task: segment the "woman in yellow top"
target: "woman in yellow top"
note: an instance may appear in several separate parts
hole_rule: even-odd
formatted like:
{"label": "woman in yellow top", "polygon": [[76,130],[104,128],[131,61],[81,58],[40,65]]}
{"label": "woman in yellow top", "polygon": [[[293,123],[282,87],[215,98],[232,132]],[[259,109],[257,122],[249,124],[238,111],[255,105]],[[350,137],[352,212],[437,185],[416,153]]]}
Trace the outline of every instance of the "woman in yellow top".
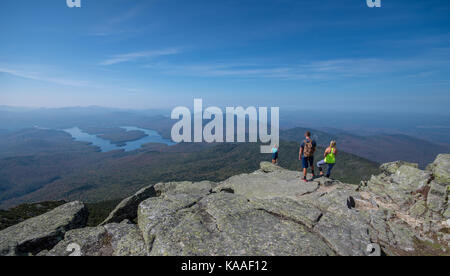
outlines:
{"label": "woman in yellow top", "polygon": [[324,174],[322,168],[323,165],[327,164],[328,166],[326,177],[329,178],[331,174],[331,170],[332,170],[336,162],[337,150],[335,141],[331,141],[330,146],[325,150],[324,155],[325,159],[317,163],[317,167],[319,168],[320,174],[322,177]]}

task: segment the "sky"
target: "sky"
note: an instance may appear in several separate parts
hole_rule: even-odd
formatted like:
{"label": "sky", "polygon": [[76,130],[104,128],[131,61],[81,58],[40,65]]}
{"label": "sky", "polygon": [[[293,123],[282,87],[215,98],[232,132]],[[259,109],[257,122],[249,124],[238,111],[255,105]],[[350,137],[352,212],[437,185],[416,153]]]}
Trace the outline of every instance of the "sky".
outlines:
{"label": "sky", "polygon": [[450,113],[450,1],[430,0],[381,0],[382,8],[368,8],[365,0],[272,0],[178,0],[81,0],[82,8],[68,8],[65,0],[2,0],[0,9],[0,105],[31,107],[99,106],[143,109],[193,106],[193,98],[202,98],[205,106],[277,106],[283,109],[312,109],[330,112],[337,110],[345,111]]}

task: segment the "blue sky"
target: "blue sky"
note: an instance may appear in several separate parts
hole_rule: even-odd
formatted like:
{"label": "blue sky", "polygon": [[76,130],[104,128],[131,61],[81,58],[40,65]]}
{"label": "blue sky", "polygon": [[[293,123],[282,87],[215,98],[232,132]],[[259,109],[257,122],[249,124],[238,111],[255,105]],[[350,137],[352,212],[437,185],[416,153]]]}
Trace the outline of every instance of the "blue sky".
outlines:
{"label": "blue sky", "polygon": [[450,100],[450,2],[434,0],[382,0],[382,8],[368,9],[365,0],[308,0],[304,1],[274,0],[204,0],[177,1],[169,0],[82,0],[82,8],[68,9],[65,0],[3,0],[0,9],[0,105],[51,107],[94,105],[127,108],[168,108],[180,105],[192,106],[194,98],[202,98],[205,105],[231,106],[242,105],[279,106],[287,109],[352,110],[448,113]]}

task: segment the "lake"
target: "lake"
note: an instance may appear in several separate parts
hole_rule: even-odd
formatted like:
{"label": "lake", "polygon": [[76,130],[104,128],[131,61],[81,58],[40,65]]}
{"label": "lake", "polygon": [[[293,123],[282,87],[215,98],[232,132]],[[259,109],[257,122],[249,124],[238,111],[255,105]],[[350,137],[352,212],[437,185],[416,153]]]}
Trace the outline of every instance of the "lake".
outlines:
{"label": "lake", "polygon": [[75,141],[92,143],[91,144],[100,148],[101,152],[107,152],[115,150],[123,150],[127,152],[136,150],[141,148],[143,144],[154,143],[158,143],[165,144],[171,146],[177,144],[170,140],[163,138],[157,131],[139,128],[137,127],[120,127],[128,131],[134,131],[136,130],[144,132],[147,136],[135,141],[126,142],[124,146],[118,146],[112,143],[108,140],[100,138],[95,135],[88,134],[77,127],[73,128],[67,129],[62,130],[64,131],[72,136],[75,140]]}

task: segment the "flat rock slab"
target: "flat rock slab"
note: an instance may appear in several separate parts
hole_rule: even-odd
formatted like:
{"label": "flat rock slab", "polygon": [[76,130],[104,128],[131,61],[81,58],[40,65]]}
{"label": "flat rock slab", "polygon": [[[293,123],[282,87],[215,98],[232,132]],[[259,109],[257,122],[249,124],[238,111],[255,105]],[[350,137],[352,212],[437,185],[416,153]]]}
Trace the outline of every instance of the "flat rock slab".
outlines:
{"label": "flat rock slab", "polygon": [[300,197],[315,191],[319,188],[319,182],[303,182],[300,177],[300,173],[287,171],[285,172],[276,172],[261,174],[240,175],[232,177],[224,182],[218,189],[231,189],[236,194],[243,195],[249,198],[253,198],[266,199],[282,197],[287,198],[297,199]]}
{"label": "flat rock slab", "polygon": [[[151,251],[150,255],[163,256],[211,256],[220,255],[231,256],[238,255],[243,256],[268,255],[334,255],[334,253],[320,237],[310,232],[306,226],[294,220],[264,209],[261,205],[251,203],[244,196],[222,192],[208,195],[192,206],[184,209],[179,209],[180,206],[174,206],[171,212],[166,211],[164,216],[159,212],[153,212],[154,208],[149,208],[152,202],[155,207],[164,205],[166,209],[171,204],[164,204],[165,199],[154,200],[145,202],[147,208],[140,209],[140,227]],[[143,219],[141,225],[141,218],[145,217],[149,219]]]}
{"label": "flat rock slab", "polygon": [[205,195],[211,192],[212,190],[217,184],[209,181],[194,182],[183,181],[185,182],[177,182],[159,183],[154,186],[155,190],[158,195],[165,194],[180,194]]}
{"label": "flat rock slab", "polygon": [[23,222],[8,228],[0,232],[0,255],[21,255],[36,254],[44,250],[50,249],[63,239],[66,232],[72,229],[80,228],[85,226],[87,221],[88,213],[83,203],[79,202],[73,202],[60,206],[53,210],[40,216],[29,219]]}

